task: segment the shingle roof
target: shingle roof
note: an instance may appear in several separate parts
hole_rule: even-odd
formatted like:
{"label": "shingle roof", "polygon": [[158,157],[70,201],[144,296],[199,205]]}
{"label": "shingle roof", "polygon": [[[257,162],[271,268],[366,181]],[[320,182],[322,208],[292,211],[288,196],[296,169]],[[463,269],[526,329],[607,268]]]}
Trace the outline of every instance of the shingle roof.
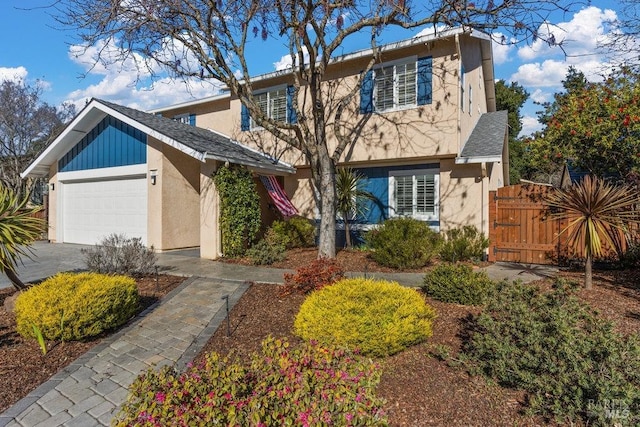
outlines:
{"label": "shingle roof", "polygon": [[485,161],[501,161],[503,150],[506,139],[508,122],[508,112],[504,109],[503,111],[484,113],[481,116],[468,139],[456,163],[473,163]]}
{"label": "shingle roof", "polygon": [[157,115],[126,107],[99,99],[94,100],[141,124],[175,141],[196,151],[205,157],[223,161],[228,161],[232,163],[286,172],[294,172],[294,168],[248,147],[240,144],[221,134]]}

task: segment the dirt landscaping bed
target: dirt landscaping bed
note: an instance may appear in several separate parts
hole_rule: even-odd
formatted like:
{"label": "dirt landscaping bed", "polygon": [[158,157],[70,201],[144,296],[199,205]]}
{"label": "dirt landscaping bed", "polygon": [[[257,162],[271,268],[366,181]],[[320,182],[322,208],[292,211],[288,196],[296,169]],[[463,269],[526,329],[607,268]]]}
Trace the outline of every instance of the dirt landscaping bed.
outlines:
{"label": "dirt landscaping bed", "polygon": [[[4,309],[4,300],[15,292],[12,288],[0,290],[0,412],[4,411],[70,363],[100,342],[106,336],[101,336],[88,341],[79,342],[49,343],[47,355],[43,355],[37,341],[21,337],[16,331],[15,316]],[[185,277],[169,276],[158,276],[157,284],[154,277],[145,277],[137,280],[138,289],[141,296],[141,305],[140,312],[153,304],[184,281]]]}
{"label": "dirt landscaping bed", "polygon": [[[394,356],[379,361],[384,374],[377,392],[387,400],[386,409],[392,426],[524,426],[547,425],[544,419],[527,417],[523,412],[526,395],[522,392],[489,384],[484,378],[469,376],[462,367],[453,367],[432,355],[436,345],[447,345],[455,356],[462,343],[460,333],[464,320],[478,309],[435,301],[425,297],[438,313],[432,338],[423,344],[415,346]],[[254,284],[242,297],[231,313],[231,336],[227,336],[226,328],[220,328],[208,343],[199,357],[206,352],[214,351],[225,354],[232,351],[245,359],[251,352],[259,350],[261,341],[269,335],[287,338],[292,344],[300,341],[292,333],[293,320],[304,298],[300,295],[280,296],[278,285]],[[595,271],[594,290],[590,292],[580,291],[579,296],[604,316],[614,322],[620,332],[627,334],[640,332],[640,270],[626,271]],[[560,272],[561,277],[581,283],[584,276],[579,272]],[[550,286],[551,280],[536,282],[543,287]],[[351,266],[361,262],[356,259]]]}

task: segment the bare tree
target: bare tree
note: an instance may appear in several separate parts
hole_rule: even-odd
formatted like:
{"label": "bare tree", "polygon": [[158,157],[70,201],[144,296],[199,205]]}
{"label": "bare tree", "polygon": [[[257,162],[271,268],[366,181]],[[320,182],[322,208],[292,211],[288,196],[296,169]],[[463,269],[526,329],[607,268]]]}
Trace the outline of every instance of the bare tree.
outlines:
{"label": "bare tree", "polygon": [[[276,138],[302,153],[311,167],[312,181],[321,218],[319,257],[335,257],[336,192],[335,187],[336,166],[345,152],[357,142],[358,126],[347,122],[343,114],[356,97],[366,74],[373,66],[379,54],[377,40],[391,27],[409,29],[431,25],[435,31],[442,26],[458,26],[490,32],[499,31],[501,42],[530,41],[538,36],[538,29],[552,12],[567,11],[574,2],[553,0],[507,0],[503,1],[481,0],[472,3],[465,0],[243,0],[59,0],[56,4],[59,22],[76,30],[86,48],[103,45],[98,61],[110,65],[137,58],[151,71],[157,71],[159,65],[176,77],[187,78],[217,79],[226,85],[248,110],[256,124],[267,130]],[[298,118],[295,124],[268,118],[254,97],[250,59],[247,54],[247,43],[256,38],[276,40],[287,45],[292,65],[286,72],[293,87],[293,110]],[[328,68],[346,40],[364,35],[370,40],[371,53],[358,81],[338,97],[329,97],[323,88]],[[338,143],[330,148],[327,143],[329,133],[334,135]],[[105,47],[116,45],[118,52]]]}
{"label": "bare tree", "polygon": [[19,201],[32,192],[35,181],[25,182],[19,175],[29,165],[42,149],[48,145],[58,134],[62,129],[64,125],[75,113],[75,108],[70,104],[57,108],[41,101],[41,88],[37,85],[31,86],[21,81],[4,80],[0,85],[0,182],[14,193]]}

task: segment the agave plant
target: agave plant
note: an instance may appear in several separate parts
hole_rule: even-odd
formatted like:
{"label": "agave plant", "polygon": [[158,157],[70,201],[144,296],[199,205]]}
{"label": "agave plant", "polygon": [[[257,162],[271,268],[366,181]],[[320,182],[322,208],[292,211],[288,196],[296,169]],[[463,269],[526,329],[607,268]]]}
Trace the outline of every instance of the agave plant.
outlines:
{"label": "agave plant", "polygon": [[28,196],[20,200],[13,192],[0,184],[0,269],[9,279],[17,290],[25,289],[26,285],[20,280],[16,273],[16,264],[25,256],[29,258],[34,254],[29,247],[41,234],[46,223],[33,215],[41,209],[39,207],[27,208]]}
{"label": "agave plant", "polygon": [[[614,246],[616,240],[621,232],[627,232],[630,225],[640,223],[640,211],[637,210],[640,199],[636,190],[626,185],[615,185],[608,183],[602,179],[589,176],[585,176],[581,181],[566,189],[559,189],[549,194],[545,201],[548,206],[554,209],[550,216],[557,219],[566,219],[569,223],[559,234],[568,233],[569,244],[576,249],[581,250],[585,257],[585,289],[592,289],[592,268],[593,258],[602,255],[604,243]],[[585,246],[579,247],[583,241]]]}
{"label": "agave plant", "polygon": [[365,207],[362,202],[364,200],[376,200],[375,196],[362,188],[364,176],[348,167],[346,168],[341,168],[337,170],[336,185],[336,209],[344,221],[345,229],[346,246],[350,248],[351,246],[350,228],[349,223],[350,219],[354,218],[364,213]]}

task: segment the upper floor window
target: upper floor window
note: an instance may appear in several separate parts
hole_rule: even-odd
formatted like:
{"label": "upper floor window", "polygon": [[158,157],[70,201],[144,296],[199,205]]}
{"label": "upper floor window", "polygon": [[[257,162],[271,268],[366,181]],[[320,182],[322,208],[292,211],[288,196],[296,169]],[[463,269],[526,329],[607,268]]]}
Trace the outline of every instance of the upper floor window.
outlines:
{"label": "upper floor window", "polygon": [[[296,123],[296,113],[293,106],[293,102],[294,90],[293,86],[288,86],[270,90],[256,94],[254,98],[258,106],[264,114],[264,115],[273,120],[290,123]],[[250,114],[246,106],[242,105],[241,110],[241,131],[252,130],[261,128]]]}
{"label": "upper floor window", "polygon": [[374,71],[375,77],[374,105],[375,111],[383,111],[414,106],[416,105],[417,82],[416,61],[412,62],[388,66],[379,68]]}
{"label": "upper floor window", "polygon": [[194,126],[195,124],[195,114],[183,114],[175,116],[174,115],[173,119],[179,122],[190,125]]}
{"label": "upper floor window", "polygon": [[[254,96],[255,99],[262,112],[269,118],[278,121],[286,122],[287,114],[287,97],[285,88],[261,93]],[[252,116],[249,128],[254,129],[259,127]]]}
{"label": "upper floor window", "polygon": [[395,63],[387,64],[370,71],[364,76],[360,92],[360,114],[389,111],[432,103],[432,57],[424,57]]}

